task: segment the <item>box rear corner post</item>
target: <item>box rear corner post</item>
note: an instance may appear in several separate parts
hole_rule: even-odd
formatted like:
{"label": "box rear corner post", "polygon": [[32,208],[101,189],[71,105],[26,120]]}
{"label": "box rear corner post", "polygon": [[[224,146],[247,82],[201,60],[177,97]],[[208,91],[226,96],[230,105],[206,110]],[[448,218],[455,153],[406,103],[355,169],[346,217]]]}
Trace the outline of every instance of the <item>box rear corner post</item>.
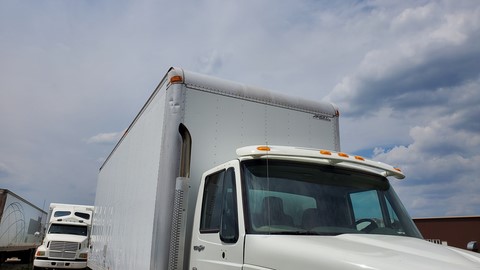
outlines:
{"label": "box rear corner post", "polygon": [[185,242],[186,226],[188,199],[191,153],[191,144],[192,142],[190,133],[185,125],[181,124],[179,126],[179,132],[182,138],[181,150],[180,167],[179,175],[176,179],[173,214],[172,219],[172,230],[170,244],[170,249],[168,267],[169,270],[183,269],[184,248]]}

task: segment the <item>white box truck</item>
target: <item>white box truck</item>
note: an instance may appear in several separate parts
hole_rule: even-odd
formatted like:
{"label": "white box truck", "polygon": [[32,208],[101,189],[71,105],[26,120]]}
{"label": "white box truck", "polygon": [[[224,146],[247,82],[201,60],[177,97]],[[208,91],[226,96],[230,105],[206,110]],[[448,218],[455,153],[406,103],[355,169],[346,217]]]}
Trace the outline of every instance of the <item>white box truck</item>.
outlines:
{"label": "white box truck", "polygon": [[[183,269],[188,270],[241,269],[248,270],[275,269],[480,269],[480,260],[478,254],[433,244],[423,239],[394,192],[387,177],[405,178],[400,170],[388,165],[340,152],[338,110],[333,104],[292,98],[265,90],[190,72],[177,68],[171,68],[126,131],[100,169],[96,194],[92,233],[92,245],[88,266],[95,270],[150,269]],[[292,81],[292,93],[296,84]]]}
{"label": "white box truck", "polygon": [[15,257],[26,263],[30,263],[33,257],[34,252],[41,242],[43,233],[43,229],[47,216],[46,212],[19,196],[7,189],[0,189],[0,265],[8,258]]}
{"label": "white box truck", "polygon": [[89,247],[93,212],[94,206],[55,203],[51,203],[49,209],[49,221],[46,234],[42,244],[37,248],[33,265],[33,269],[85,269],[87,266],[87,259]]}

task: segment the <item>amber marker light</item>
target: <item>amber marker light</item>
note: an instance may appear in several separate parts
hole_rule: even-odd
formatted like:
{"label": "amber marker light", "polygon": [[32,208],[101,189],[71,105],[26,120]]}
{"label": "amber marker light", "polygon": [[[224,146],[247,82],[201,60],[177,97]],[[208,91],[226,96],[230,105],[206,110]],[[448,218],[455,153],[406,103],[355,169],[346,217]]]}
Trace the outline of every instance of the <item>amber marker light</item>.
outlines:
{"label": "amber marker light", "polygon": [[270,147],[266,146],[259,146],[258,145],[257,150],[262,151],[269,151],[272,149]]}
{"label": "amber marker light", "polygon": [[341,152],[337,154],[339,155],[338,156],[346,158],[350,157],[349,156],[348,154]]}
{"label": "amber marker light", "polygon": [[332,153],[330,151],[326,150],[320,150],[320,154],[327,155],[331,155]]}
{"label": "amber marker light", "polygon": [[355,156],[356,161],[357,160],[364,161],[366,160],[361,156]]}
{"label": "amber marker light", "polygon": [[178,76],[172,76],[170,79],[170,83],[174,84],[175,83],[181,83],[183,82],[183,78],[182,77],[177,75]]}
{"label": "amber marker light", "polygon": [[403,171],[399,168],[394,168],[394,170],[401,172]]}

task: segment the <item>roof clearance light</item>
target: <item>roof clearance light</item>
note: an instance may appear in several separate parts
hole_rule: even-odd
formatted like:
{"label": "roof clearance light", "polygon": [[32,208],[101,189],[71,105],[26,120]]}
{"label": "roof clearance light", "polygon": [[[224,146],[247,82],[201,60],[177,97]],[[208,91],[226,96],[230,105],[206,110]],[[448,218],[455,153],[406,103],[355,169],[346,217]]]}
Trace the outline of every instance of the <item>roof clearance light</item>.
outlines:
{"label": "roof clearance light", "polygon": [[350,157],[349,156],[348,154],[341,152],[337,154],[339,155],[338,156],[346,158]]}
{"label": "roof clearance light", "polygon": [[172,76],[170,79],[170,83],[174,84],[175,83],[181,83],[183,82],[183,78],[180,76]]}
{"label": "roof clearance light", "polygon": [[355,159],[362,161],[366,161],[365,160],[362,156],[355,156]]}
{"label": "roof clearance light", "polygon": [[327,155],[331,155],[332,153],[330,151],[326,150],[320,150],[320,154]]}
{"label": "roof clearance light", "polygon": [[394,168],[394,170],[401,172],[403,171],[399,168]]}
{"label": "roof clearance light", "polygon": [[266,146],[259,146],[258,145],[257,150],[262,151],[269,151],[272,149],[270,147]]}

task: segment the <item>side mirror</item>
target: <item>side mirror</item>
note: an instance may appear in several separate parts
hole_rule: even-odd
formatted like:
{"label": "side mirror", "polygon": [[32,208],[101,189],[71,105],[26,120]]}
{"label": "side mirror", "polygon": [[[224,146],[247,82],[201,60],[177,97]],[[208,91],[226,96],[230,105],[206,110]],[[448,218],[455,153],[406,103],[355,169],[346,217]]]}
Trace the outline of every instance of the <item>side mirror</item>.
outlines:
{"label": "side mirror", "polygon": [[474,252],[478,252],[479,251],[478,249],[478,245],[477,241],[470,241],[467,245],[467,249]]}

